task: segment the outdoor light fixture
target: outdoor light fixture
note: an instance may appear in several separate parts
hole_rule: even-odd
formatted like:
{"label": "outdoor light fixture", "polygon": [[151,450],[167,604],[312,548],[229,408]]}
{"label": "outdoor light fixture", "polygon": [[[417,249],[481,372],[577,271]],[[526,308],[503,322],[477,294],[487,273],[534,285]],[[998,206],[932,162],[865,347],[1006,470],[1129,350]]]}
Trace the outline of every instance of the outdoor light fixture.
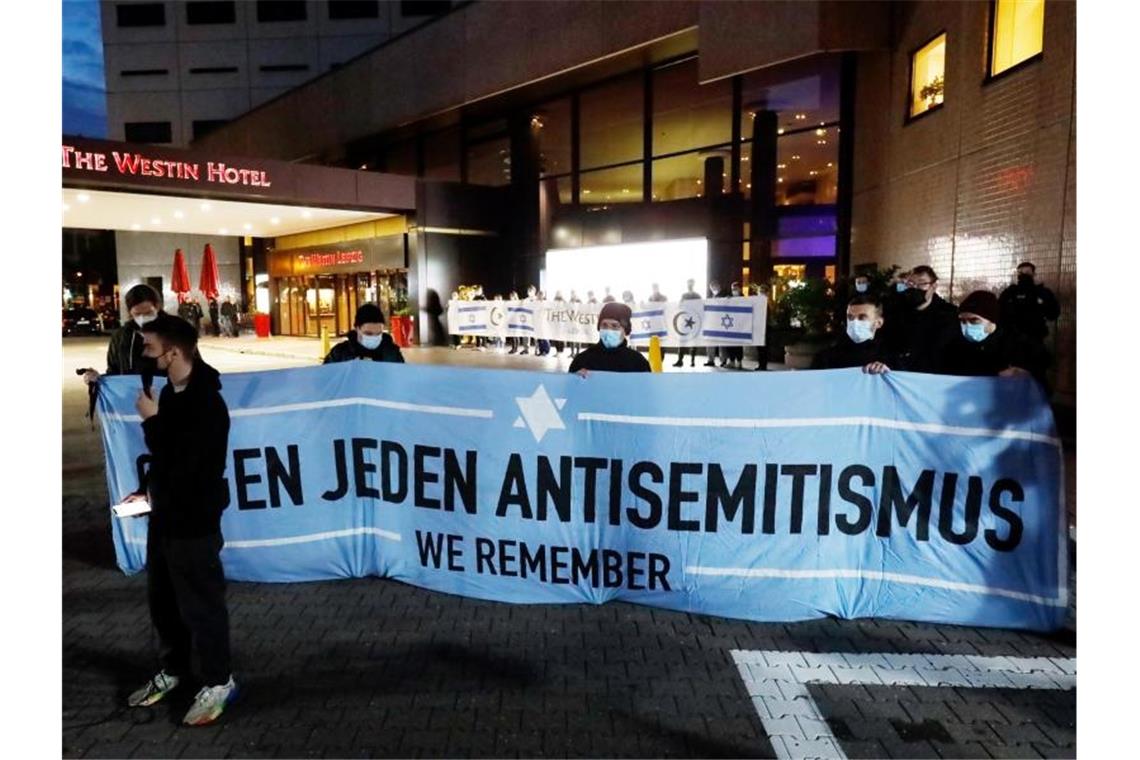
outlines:
{"label": "outdoor light fixture", "polygon": [[206,212],[210,210],[210,204],[204,202],[200,204],[200,210],[204,212]]}
{"label": "outdoor light fixture", "polygon": [[271,217],[270,222],[271,224],[275,225],[279,224],[280,220],[278,217]]}
{"label": "outdoor light fixture", "polygon": [[131,229],[137,231],[141,229],[141,225],[137,223],[135,223],[131,225]]}
{"label": "outdoor light fixture", "polygon": [[90,200],[90,196],[86,193],[79,193],[75,198],[81,203],[86,203]]}
{"label": "outdoor light fixture", "polygon": [[161,223],[161,219],[158,217],[152,217],[150,221],[151,225],[157,225]]}
{"label": "outdoor light fixture", "polygon": [[175,218],[180,219],[184,217],[183,211],[177,210],[172,213],[173,214]]}
{"label": "outdoor light fixture", "polygon": [[785,129],[783,128],[779,128],[777,131],[779,135],[781,135],[785,133]]}

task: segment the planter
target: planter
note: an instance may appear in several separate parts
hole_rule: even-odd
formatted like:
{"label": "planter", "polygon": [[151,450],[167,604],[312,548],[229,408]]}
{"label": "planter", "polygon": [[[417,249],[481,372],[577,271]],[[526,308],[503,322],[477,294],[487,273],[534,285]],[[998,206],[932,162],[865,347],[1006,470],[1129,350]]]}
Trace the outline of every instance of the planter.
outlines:
{"label": "planter", "polygon": [[258,338],[266,338],[270,337],[270,315],[258,313],[253,316],[253,320],[255,332]]}
{"label": "planter", "polygon": [[815,355],[824,349],[829,345],[829,341],[825,339],[808,339],[788,344],[785,348],[785,356],[784,363],[790,369],[810,369]]}
{"label": "planter", "polygon": [[402,315],[392,315],[390,318],[390,323],[391,333],[394,341],[400,348],[412,346],[415,326],[413,317]]}

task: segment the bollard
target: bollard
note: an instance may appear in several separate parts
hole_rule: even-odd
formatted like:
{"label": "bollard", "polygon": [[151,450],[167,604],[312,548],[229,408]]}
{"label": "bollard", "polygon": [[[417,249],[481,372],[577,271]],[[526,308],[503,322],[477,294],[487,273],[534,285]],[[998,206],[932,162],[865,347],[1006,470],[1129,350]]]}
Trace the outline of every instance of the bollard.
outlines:
{"label": "bollard", "polygon": [[318,357],[321,361],[327,356],[330,350],[330,339],[328,329],[327,327],[321,327],[320,332],[320,356]]}
{"label": "bollard", "polygon": [[654,335],[650,337],[648,357],[652,372],[659,373],[663,371],[663,361],[659,335]]}

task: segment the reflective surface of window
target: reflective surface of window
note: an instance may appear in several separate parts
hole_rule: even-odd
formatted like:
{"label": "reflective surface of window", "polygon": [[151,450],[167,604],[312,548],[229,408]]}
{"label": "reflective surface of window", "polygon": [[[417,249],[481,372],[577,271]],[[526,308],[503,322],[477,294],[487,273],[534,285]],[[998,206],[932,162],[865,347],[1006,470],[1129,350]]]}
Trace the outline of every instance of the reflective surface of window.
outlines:
{"label": "reflective surface of window", "polygon": [[946,39],[946,34],[942,34],[913,54],[911,69],[911,91],[909,115],[912,118],[943,104],[944,100]]}
{"label": "reflective surface of window", "polygon": [[993,33],[990,75],[996,75],[1042,52],[1043,46],[1044,0],[997,0],[994,6]]}
{"label": "reflective surface of window", "polygon": [[641,163],[631,165],[603,170],[582,173],[580,179],[580,203],[585,204],[600,204],[634,202],[643,201],[642,181],[643,167]]}
{"label": "reflective surface of window", "polygon": [[652,154],[656,156],[732,142],[732,81],[727,79],[703,85],[698,83],[697,59],[693,58],[655,71],[653,77],[653,137]]}
{"label": "reflective surface of window", "polygon": [[644,105],[643,78],[641,72],[580,93],[580,153],[581,169],[587,169],[643,158],[643,111]]}

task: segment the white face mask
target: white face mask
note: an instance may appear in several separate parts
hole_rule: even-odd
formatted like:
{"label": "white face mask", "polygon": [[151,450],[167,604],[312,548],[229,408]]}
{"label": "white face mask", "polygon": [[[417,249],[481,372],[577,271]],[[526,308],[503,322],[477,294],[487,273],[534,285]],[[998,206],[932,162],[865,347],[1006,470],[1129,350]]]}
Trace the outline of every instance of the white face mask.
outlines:
{"label": "white face mask", "polygon": [[138,315],[132,318],[138,326],[141,327],[153,321],[157,318],[157,313],[152,313],[148,314]]}

